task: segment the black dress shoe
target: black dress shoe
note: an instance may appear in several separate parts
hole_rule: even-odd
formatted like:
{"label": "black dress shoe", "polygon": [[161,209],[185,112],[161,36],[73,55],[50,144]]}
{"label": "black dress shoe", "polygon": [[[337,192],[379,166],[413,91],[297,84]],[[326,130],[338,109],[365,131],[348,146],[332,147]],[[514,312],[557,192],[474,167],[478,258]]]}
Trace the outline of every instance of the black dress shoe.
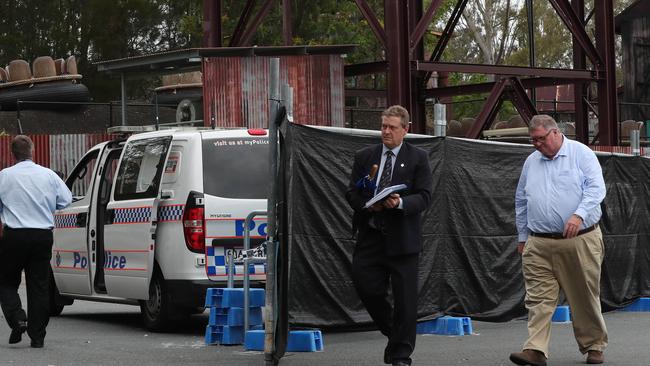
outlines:
{"label": "black dress shoe", "polygon": [[31,347],[34,348],[43,348],[44,346],[44,340],[31,340]]}
{"label": "black dress shoe", "polygon": [[12,329],[9,340],[9,344],[15,344],[21,342],[22,338],[22,334],[27,330],[27,323],[24,321],[19,321],[17,327]]}
{"label": "black dress shoe", "polygon": [[410,364],[403,361],[401,361],[397,360],[399,361],[395,361],[391,364],[394,366],[410,366]]}
{"label": "black dress shoe", "polygon": [[385,348],[384,353],[383,360],[385,364],[392,364],[392,357],[390,354],[390,344],[387,344]]}

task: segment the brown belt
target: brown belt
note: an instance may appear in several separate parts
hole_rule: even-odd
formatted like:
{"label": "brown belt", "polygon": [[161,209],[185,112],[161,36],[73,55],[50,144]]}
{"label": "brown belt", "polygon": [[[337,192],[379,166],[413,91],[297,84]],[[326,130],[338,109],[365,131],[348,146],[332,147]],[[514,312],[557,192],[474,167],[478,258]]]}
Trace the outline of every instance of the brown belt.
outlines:
{"label": "brown belt", "polygon": [[[529,236],[530,235],[536,237],[546,238],[553,239],[565,239],[563,233],[540,233],[530,232]],[[597,228],[599,226],[596,224],[594,225],[589,227],[578,232],[577,236],[590,232]]]}

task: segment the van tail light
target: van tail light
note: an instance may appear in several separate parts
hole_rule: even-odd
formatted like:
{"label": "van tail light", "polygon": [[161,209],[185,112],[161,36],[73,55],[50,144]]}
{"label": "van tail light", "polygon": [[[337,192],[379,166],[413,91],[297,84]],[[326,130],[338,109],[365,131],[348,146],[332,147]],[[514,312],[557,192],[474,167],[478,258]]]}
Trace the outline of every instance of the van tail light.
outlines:
{"label": "van tail light", "polygon": [[186,246],[190,251],[198,253],[204,253],[205,249],[205,235],[206,229],[204,211],[203,194],[192,190],[189,195],[184,209],[182,221],[183,223],[183,230]]}

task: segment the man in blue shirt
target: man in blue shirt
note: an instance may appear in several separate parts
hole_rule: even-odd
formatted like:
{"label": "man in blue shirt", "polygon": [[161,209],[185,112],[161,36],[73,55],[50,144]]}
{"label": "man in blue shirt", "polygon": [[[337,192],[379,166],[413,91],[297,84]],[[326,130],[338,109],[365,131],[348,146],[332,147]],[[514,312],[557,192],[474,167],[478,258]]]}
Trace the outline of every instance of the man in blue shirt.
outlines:
{"label": "man in blue shirt", "polygon": [[[9,340],[10,345],[22,341],[22,333],[27,332],[31,339],[31,346],[35,348],[43,348],[46,329],[49,320],[49,292],[51,249],[53,243],[54,211],[68,206],[72,199],[71,193],[59,176],[51,170],[37,165],[31,160],[34,146],[30,138],[21,134],[13,139],[11,146],[12,153],[17,163],[13,166],[0,171],[0,219],[3,226],[0,248],[0,302],[5,319],[12,330]],[[23,310],[18,290],[24,269],[27,287],[28,314]]]}
{"label": "man in blue shirt", "polygon": [[523,347],[523,351],[510,354],[510,360],[519,365],[546,365],[551,327],[551,319],[557,304],[560,288],[564,291],[572,312],[574,333],[580,352],[587,355],[587,364],[598,364],[604,361],[603,351],[608,342],[607,331],[601,311],[600,298],[600,277],[604,251],[602,235],[598,225],[601,215],[600,205],[606,193],[601,167],[593,151],[581,143],[568,139],[560,132],[554,119],[547,115],[538,115],[531,118],[529,130],[530,140],[536,149],[525,161],[516,192],[515,203],[519,245],[518,249],[522,256],[522,266],[526,290],[525,305],[529,312],[528,323],[529,336]]}

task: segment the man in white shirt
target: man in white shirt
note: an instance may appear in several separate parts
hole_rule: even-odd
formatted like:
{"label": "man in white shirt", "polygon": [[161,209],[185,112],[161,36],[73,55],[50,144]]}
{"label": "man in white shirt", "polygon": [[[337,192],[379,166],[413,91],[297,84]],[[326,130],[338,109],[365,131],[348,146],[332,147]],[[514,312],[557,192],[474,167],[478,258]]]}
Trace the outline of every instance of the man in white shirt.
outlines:
{"label": "man in white shirt", "polygon": [[[59,176],[51,170],[35,164],[32,160],[34,145],[29,136],[19,135],[14,138],[11,145],[12,153],[16,161],[15,165],[0,171],[0,220],[3,226],[1,233],[0,250],[0,302],[5,319],[12,330],[9,340],[10,345],[22,341],[22,333],[27,332],[31,339],[31,347],[42,349],[49,319],[49,291],[51,250],[53,242],[54,212],[68,206],[72,199],[71,193]],[[28,314],[23,309],[18,290],[23,270],[25,270],[27,288]]]}
{"label": "man in white shirt", "polygon": [[531,119],[529,128],[530,142],[537,148],[524,163],[515,197],[516,219],[518,233],[519,251],[522,255],[522,267],[526,288],[525,304],[529,312],[528,323],[529,336],[521,352],[512,353],[509,360],[518,365],[546,365],[549,349],[552,316],[558,301],[560,288],[564,291],[571,309],[574,333],[580,352],[587,355],[586,364],[599,364],[604,362],[603,352],[608,342],[607,330],[601,313],[600,294],[600,279],[604,250],[602,234],[598,224],[602,214],[600,205],[607,194],[601,167],[594,152],[585,145],[567,138],[560,132],[554,119],[547,115],[536,115]]}

